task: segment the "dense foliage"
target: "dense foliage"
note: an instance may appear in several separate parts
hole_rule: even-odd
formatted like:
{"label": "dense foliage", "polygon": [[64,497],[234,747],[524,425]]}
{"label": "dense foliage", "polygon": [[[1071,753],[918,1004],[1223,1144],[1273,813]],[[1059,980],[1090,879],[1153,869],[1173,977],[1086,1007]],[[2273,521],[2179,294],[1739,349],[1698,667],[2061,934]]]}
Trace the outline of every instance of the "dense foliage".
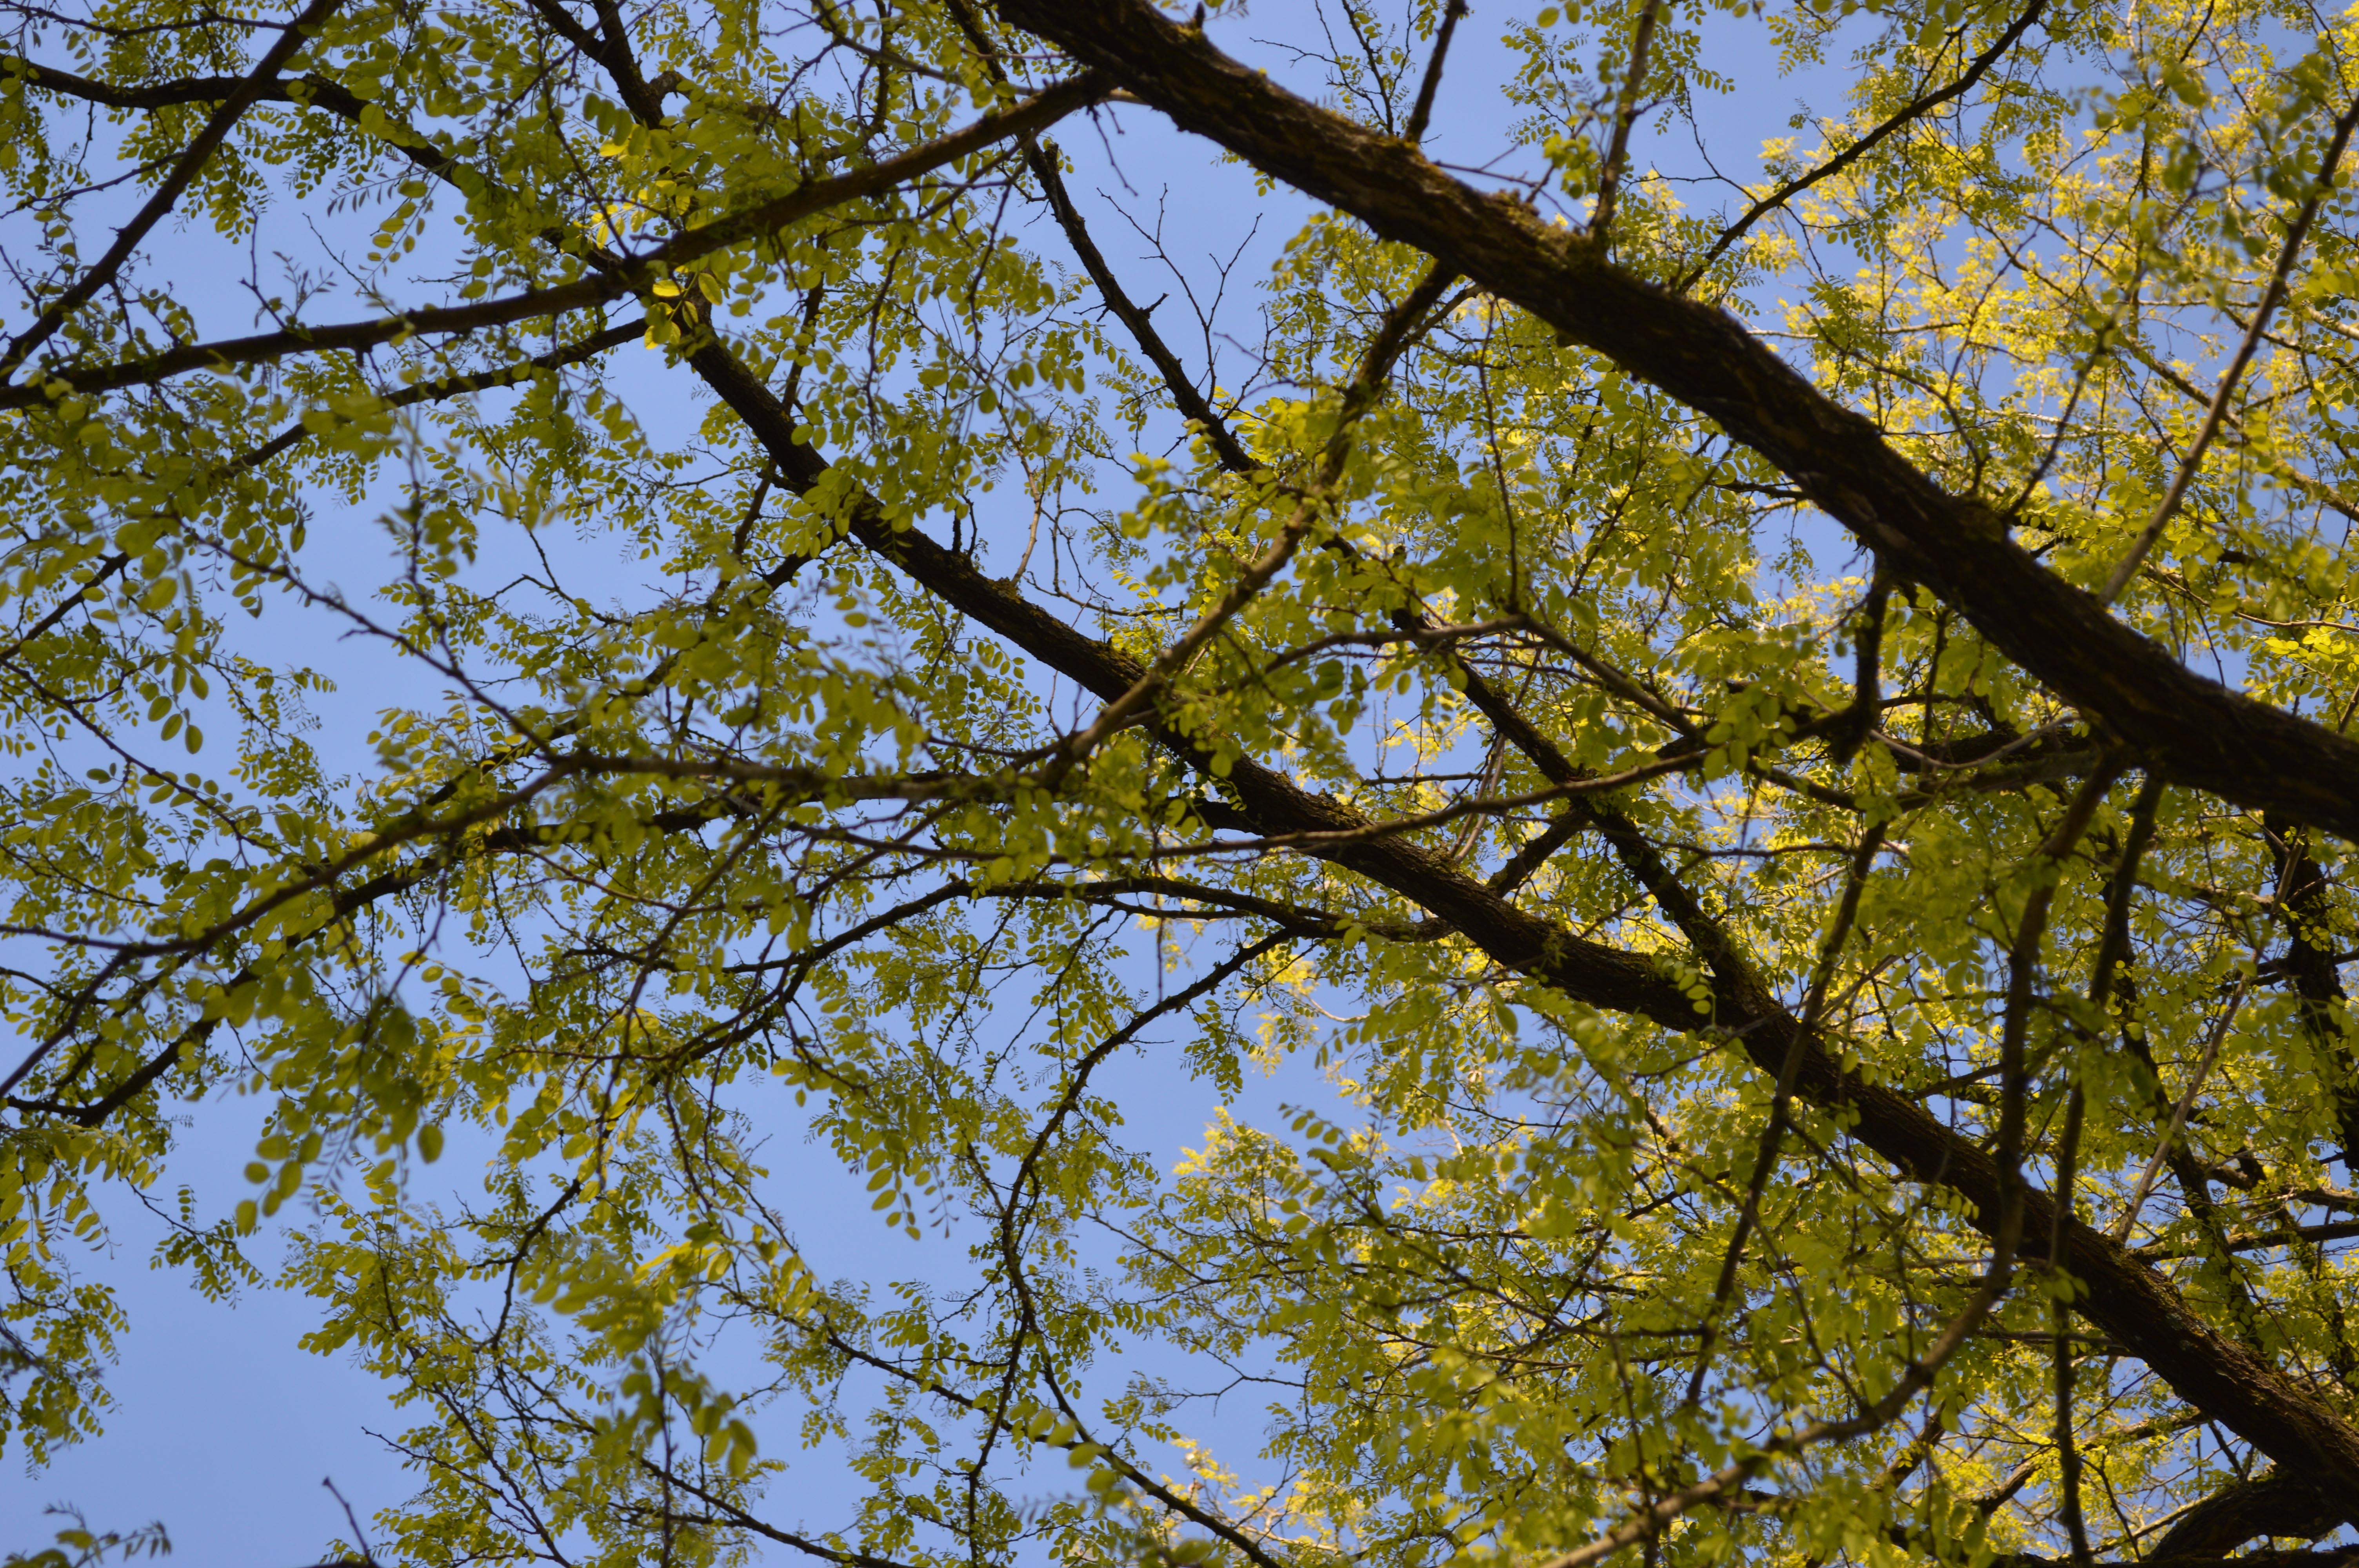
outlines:
{"label": "dense foliage", "polygon": [[[211,1292],[308,1292],[319,1353],[357,1357],[397,1390],[415,1496],[356,1524],[385,1562],[1343,1564],[1840,1562],[2212,1559],[2359,1525],[2359,1026],[2344,1000],[2358,826],[2358,310],[2359,20],[2293,0],[1596,1],[1513,17],[1449,0],[1269,0],[1171,16],[1131,0],[313,0],[295,16],[174,0],[9,1],[0,83],[8,341],[0,357],[6,735],[0,1433],[31,1464],[101,1434],[116,1336],[111,1230],[144,1197],[173,1222],[159,1259]],[[1191,135],[1245,163],[1290,237],[1273,268],[1187,296],[1114,211],[1124,146]],[[1180,1152],[1127,1137],[1123,1111],[1188,1091],[1220,1103],[1273,1067],[1322,1086],[1280,1119],[1222,1115]],[[1825,87],[1769,149],[1720,134],[1730,59]],[[173,1193],[175,1140],[263,1107],[248,1190]],[[824,1212],[780,1193],[768,1152],[810,1137],[867,1180],[873,1211]],[[906,1232],[927,1286],[833,1278],[799,1249],[855,1226]],[[362,755],[311,720],[371,659],[401,683]],[[1515,145],[1425,157],[1454,111],[1506,96]],[[842,1475],[828,1516],[775,1505],[783,1466]],[[79,1534],[49,1562],[156,1544]]]}

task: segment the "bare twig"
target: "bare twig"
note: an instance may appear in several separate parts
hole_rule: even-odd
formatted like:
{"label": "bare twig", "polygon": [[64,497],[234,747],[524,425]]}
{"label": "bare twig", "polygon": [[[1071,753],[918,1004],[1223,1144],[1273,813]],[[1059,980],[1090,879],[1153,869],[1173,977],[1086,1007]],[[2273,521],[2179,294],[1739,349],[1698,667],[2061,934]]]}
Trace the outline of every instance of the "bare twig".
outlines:
{"label": "bare twig", "polygon": [[1466,0],[1448,0],[1437,28],[1434,45],[1409,118],[1402,133],[1405,139],[1412,143],[1420,142],[1429,124],[1431,110],[1440,80],[1444,62],[1457,23],[1467,12]]}
{"label": "bare twig", "polygon": [[2267,324],[2285,295],[2295,262],[2327,195],[2332,190],[2338,167],[2355,126],[2359,126],[2359,98],[2355,98],[2333,127],[2316,182],[2294,218],[2267,287],[2241,344],[2220,380],[2195,438],[2144,528],[2097,594],[2101,602],[2111,605],[2133,579],[2180,506],[2209,448],[2222,427],[2234,393],[2262,342]]}
{"label": "bare twig", "polygon": [[1763,217],[1809,189],[1842,171],[1882,141],[1939,106],[1966,93],[2042,15],[2047,0],[2034,0],[1989,49],[1975,59],[1960,77],[1945,87],[1914,100],[1817,168],[1786,182],[1759,200],[1718,236],[1711,248],[1680,280],[1673,292],[1685,294],[1719,257]]}
{"label": "bare twig", "polygon": [[1631,58],[1618,103],[1614,133],[1601,174],[1599,189],[1589,228],[1592,237],[1603,237],[1610,228],[1632,127],[1636,114],[1652,38],[1658,20],[1660,0],[1646,0],[1634,36]]}
{"label": "bare twig", "polygon": [[2143,1172],[2124,1211],[2108,1234],[2116,1244],[2125,1243],[2169,1155],[2173,1143],[2182,1129],[2195,1098],[2202,1087],[2236,1014],[2249,990],[2252,976],[2248,968],[2240,976],[2227,1003],[2211,1031],[2198,1065],[2176,1106],[2169,1124]]}

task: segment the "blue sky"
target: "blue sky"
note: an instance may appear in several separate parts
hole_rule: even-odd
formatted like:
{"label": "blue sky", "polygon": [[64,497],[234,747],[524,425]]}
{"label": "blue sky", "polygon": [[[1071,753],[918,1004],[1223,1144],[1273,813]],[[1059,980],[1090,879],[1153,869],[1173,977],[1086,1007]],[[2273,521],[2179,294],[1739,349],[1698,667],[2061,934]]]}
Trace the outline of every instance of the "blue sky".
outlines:
{"label": "blue sky", "polygon": [[[325,1540],[350,1532],[330,1480],[363,1519],[412,1489],[395,1459],[368,1433],[400,1427],[382,1387],[340,1357],[308,1355],[294,1343],[314,1322],[307,1302],[262,1289],[212,1303],[146,1260],[161,1227],[127,1202],[114,1204],[114,1250],[91,1266],[114,1283],[133,1322],[110,1385],[115,1402],[105,1434],[29,1476],[13,1462],[0,1468],[0,1551],[41,1543],[43,1506],[70,1502],[103,1530],[164,1521],[176,1545],[176,1562],[209,1568],[287,1568],[313,1561]],[[1237,280],[1256,282],[1309,209],[1287,193],[1259,198],[1250,174],[1139,109],[1106,113],[1103,136],[1072,124],[1059,137],[1082,168],[1071,180],[1112,262],[1141,299],[1169,287],[1106,202],[1112,196],[1142,219],[1162,208],[1172,258],[1206,281],[1213,261],[1243,249]],[[799,1239],[821,1274],[884,1281],[923,1276],[927,1248],[884,1228],[870,1211],[864,1185],[782,1122],[768,1151],[779,1186],[803,1217]],[[365,737],[382,707],[432,697],[378,645],[347,639],[323,642],[321,620],[275,609],[244,633],[255,656],[330,670],[340,690],[317,703],[321,750],[355,772],[366,768]],[[1480,3],[1462,31],[1437,112],[1431,151],[1453,163],[1485,163],[1510,140],[1496,84],[1507,56],[1495,41],[1507,13]],[[1825,86],[1779,78],[1765,68],[1760,24],[1720,20],[1729,35],[1713,45],[1744,90],[1710,109],[1712,146],[1723,172],[1749,179],[1756,166],[1731,161],[1777,134],[1798,94]],[[1168,1165],[1199,1138],[1220,1097],[1150,1053],[1115,1068],[1130,1140]],[[175,1184],[190,1183],[209,1217],[241,1197],[262,1102],[233,1099],[197,1107],[158,1200],[168,1206]],[[305,559],[310,571],[363,590],[384,560],[372,503],[354,509],[323,497]],[[248,258],[191,229],[168,237],[187,301],[226,323],[251,311],[239,285]],[[1308,6],[1266,4],[1247,18],[1221,20],[1215,37],[1290,81],[1303,80],[1272,39],[1306,25]],[[622,384],[654,433],[686,430],[701,408],[683,376],[633,372]],[[822,1454],[774,1489],[777,1517],[833,1525],[842,1478]],[[1332,1098],[1313,1067],[1295,1062],[1270,1081],[1248,1085],[1238,1115],[1268,1122],[1281,1102]],[[642,569],[620,541],[593,534],[554,543],[563,566],[587,575]],[[523,541],[490,539],[477,574],[490,580],[527,559]],[[457,1139],[429,1181],[463,1184],[482,1153]],[[1256,1430],[1250,1399],[1240,1397],[1212,1424],[1241,1441]],[[254,1254],[266,1270],[275,1261],[276,1238],[266,1230]],[[1682,128],[1659,147],[1665,164],[1681,156]],[[1035,243],[1061,256],[1052,231]]]}

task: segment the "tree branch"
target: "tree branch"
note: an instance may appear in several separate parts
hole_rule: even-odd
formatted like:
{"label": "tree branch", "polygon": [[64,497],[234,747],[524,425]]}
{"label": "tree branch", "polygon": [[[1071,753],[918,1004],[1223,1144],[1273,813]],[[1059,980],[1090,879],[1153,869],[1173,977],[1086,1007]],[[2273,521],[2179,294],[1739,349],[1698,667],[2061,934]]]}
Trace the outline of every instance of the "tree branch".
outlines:
{"label": "tree branch", "polygon": [[769,234],[836,206],[879,194],[1014,135],[1040,128],[1103,97],[1109,86],[1102,76],[1085,71],[1006,111],[992,111],[959,131],[886,160],[803,185],[792,192],[691,230],[596,274],[563,284],[463,306],[435,307],[373,319],[290,330],[179,348],[139,361],[60,369],[36,382],[0,387],[0,409],[37,406],[55,396],[57,388],[89,394],[154,384],[193,371],[267,362],[295,352],[364,350],[414,336],[449,336],[561,315],[647,290],[673,269]]}
{"label": "tree branch", "polygon": [[4,383],[77,309],[111,283],[149,232],[169,211],[237,122],[295,53],[304,47],[342,0],[310,0],[239,83],[221,102],[147,200],[120,231],[105,254],[43,309],[32,324],[0,353],[0,383]]}
{"label": "tree branch", "polygon": [[1807,174],[1786,182],[1758,200],[1734,222],[1723,230],[1708,251],[1675,285],[1672,292],[1684,295],[1719,258],[1760,219],[1817,184],[1841,172],[1887,137],[1937,108],[1964,94],[2011,49],[2043,13],[2047,0],[2037,0],[2014,20],[1987,50],[1976,58],[1958,78],[1941,89],[1920,95],[1832,157]]}
{"label": "tree branch", "polygon": [[[1150,722],[1147,730],[1169,752],[1231,794],[1258,832],[1311,834],[1316,855],[1407,898],[1473,942],[1495,962],[1592,1006],[1648,1019],[1678,1033],[1706,1031],[1736,1042],[1762,1071],[1778,1072],[1799,1023],[1747,976],[1737,954],[1724,968],[1715,957],[1714,1000],[1701,1005],[1657,962],[1581,937],[1507,900],[1408,838],[1362,837],[1367,823],[1342,803],[1311,794],[1247,757],[1234,760],[1223,781],[1206,752]],[[2083,1224],[2065,1224],[2054,1248],[2066,1268],[2088,1287],[2082,1313],[2141,1357],[2186,1400],[2283,1462],[2314,1464],[2359,1489],[2359,1436],[2330,1405],[2213,1328],[2125,1249]],[[911,524],[888,523],[872,498],[854,497],[842,520],[848,535],[941,600],[1106,701],[1119,696],[1144,674],[1140,662],[1051,615]],[[2008,1185],[1989,1152],[1951,1130],[1896,1088],[1860,1078],[1821,1044],[1805,1044],[1795,1092],[1811,1104],[1842,1110],[1856,1138],[1910,1180],[1943,1185],[1967,1198],[1985,1232],[1998,1227]],[[826,473],[826,460],[795,438],[795,420],[765,386],[719,343],[703,344],[689,359],[777,463],[784,483],[806,492]],[[2020,1221],[2026,1247],[2048,1249],[2059,1222],[2046,1195],[2024,1193]]]}
{"label": "tree branch", "polygon": [[1869,421],[1829,399],[1723,311],[1673,296],[1606,262],[1597,246],[1539,221],[1519,200],[1475,192],[1408,146],[1297,98],[1138,0],[998,0],[1001,14],[1113,76],[1182,128],[1208,136],[1271,175],[1360,219],[1384,238],[1416,246],[1708,416],[1793,478],[1806,495],[1875,551],[1888,569],[1956,603],[1998,649],[2081,709],[2102,717],[2126,747],[2184,784],[2359,838],[2359,743],[2193,674],[2172,653],[2112,618],[2093,596],[2049,573],[2013,541],[1989,505],[1946,492],[1889,446]]}

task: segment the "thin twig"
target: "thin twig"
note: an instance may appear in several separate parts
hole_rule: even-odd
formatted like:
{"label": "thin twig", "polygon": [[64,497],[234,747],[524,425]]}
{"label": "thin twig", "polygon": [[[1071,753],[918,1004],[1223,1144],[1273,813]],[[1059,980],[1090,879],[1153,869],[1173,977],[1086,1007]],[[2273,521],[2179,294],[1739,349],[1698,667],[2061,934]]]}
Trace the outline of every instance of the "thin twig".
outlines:
{"label": "thin twig", "polygon": [[1343,473],[1353,427],[1375,403],[1393,363],[1455,276],[1438,263],[1386,316],[1344,396],[1336,427],[1322,452],[1318,475],[1270,546],[1184,634],[1158,655],[1155,661],[1043,770],[1042,781],[1053,788],[1071,767],[1085,759],[1109,737],[1126,726],[1232,618],[1264,589],[1290,559]]}
{"label": "thin twig", "polygon": [[159,383],[180,374],[275,361],[295,351],[355,351],[409,338],[455,335],[594,308],[630,293],[647,291],[674,269],[763,238],[836,206],[880,194],[1008,138],[1038,130],[1103,98],[1113,88],[1103,76],[1086,72],[1053,85],[1005,111],[989,112],[957,131],[888,159],[803,185],[737,213],[690,230],[594,275],[502,297],[173,348],[142,360],[56,370],[44,384],[0,384],[0,410],[47,404],[59,382],[76,392],[95,393]]}
{"label": "thin twig", "polygon": [[0,381],[10,375],[81,307],[111,283],[150,231],[165,217],[243,115],[296,52],[310,40],[342,0],[312,0],[256,63],[252,71],[219,104],[144,206],[118,232],[105,254],[53,301],[0,358]]}
{"label": "thin twig", "polygon": [[1631,59],[1618,103],[1615,127],[1600,178],[1600,185],[1590,225],[1592,238],[1602,237],[1607,232],[1614,212],[1621,174],[1646,70],[1648,52],[1659,9],[1659,0],[1646,0],[1635,34]]}
{"label": "thin twig", "polygon": [[1457,22],[1467,11],[1466,0],[1448,0],[1437,29],[1434,45],[1408,121],[1402,133],[1404,139],[1413,144],[1420,142],[1427,126],[1442,72],[1443,64]]}
{"label": "thin twig", "polygon": [[2176,1105],[2169,1122],[2147,1165],[2122,1215],[2108,1234],[2115,1244],[2125,1244],[2163,1165],[2215,1060],[2230,1027],[2250,988],[2251,970],[2242,973],[2220,1018],[2215,1022],[2194,1075]]}
{"label": "thin twig", "polygon": [[1172,351],[1150,323],[1151,308],[1140,308],[1122,287],[1087,229],[1062,180],[1056,145],[1026,139],[1024,146],[1027,161],[1067,240],[1109,309],[1122,321],[1140,348],[1155,364],[1182,416],[1200,428],[1223,466],[1237,473],[1250,472],[1258,466],[1201,393]]}
{"label": "thin twig", "polygon": [[1790,1103],[1809,1044],[1820,1023],[1829,983],[1852,929],[1869,871],[1885,838],[1881,821],[1867,826],[1854,851],[1835,918],[1821,949],[1799,1019],[1776,1082],[1768,1118],[1756,1149],[1756,1158],[1700,1332],[1696,1361],[1682,1405],[1693,1406],[1700,1398],[1716,1341],[1719,1322],[1734,1289],[1735,1279],[1787,1130]]}
{"label": "thin twig", "polygon": [[2267,324],[2287,291],[2292,269],[2311,225],[2333,186],[2337,168],[2359,118],[2359,97],[2336,123],[2316,183],[2295,217],[2267,289],[2244,340],[2221,379],[2192,444],[2183,457],[2165,493],[2133,546],[2114,568],[2098,596],[2101,604],[2112,605],[2136,573],[2180,504],[2209,448],[2222,427],[2234,393],[2262,341]]}
{"label": "thin twig", "polygon": [[1705,254],[1680,279],[1672,292],[1683,294],[1694,285],[1714,262],[1764,216],[1819,183],[1843,170],[1886,138],[1933,109],[1963,94],[2012,47],[2043,13],[2046,0],[2037,0],[2013,22],[1987,51],[1975,59],[1960,77],[1946,87],[1919,98],[1894,114],[1844,150],[1809,173],[1788,181],[1756,201],[1744,215],[1723,231]]}

